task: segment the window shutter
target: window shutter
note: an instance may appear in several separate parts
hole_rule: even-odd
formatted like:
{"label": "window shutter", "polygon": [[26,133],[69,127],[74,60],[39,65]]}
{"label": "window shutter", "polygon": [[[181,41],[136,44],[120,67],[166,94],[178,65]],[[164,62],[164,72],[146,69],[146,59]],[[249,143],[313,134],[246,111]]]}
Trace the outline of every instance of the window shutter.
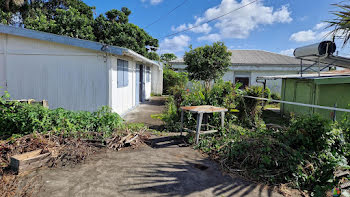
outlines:
{"label": "window shutter", "polygon": [[124,87],[128,86],[128,81],[129,83],[128,77],[128,73],[129,75],[128,71],[129,71],[128,61],[124,61]]}
{"label": "window shutter", "polygon": [[123,74],[124,72],[124,68],[123,70],[124,65],[123,60],[119,60],[118,58],[117,65],[117,87],[119,88],[124,87],[124,82],[123,84],[124,78]]}

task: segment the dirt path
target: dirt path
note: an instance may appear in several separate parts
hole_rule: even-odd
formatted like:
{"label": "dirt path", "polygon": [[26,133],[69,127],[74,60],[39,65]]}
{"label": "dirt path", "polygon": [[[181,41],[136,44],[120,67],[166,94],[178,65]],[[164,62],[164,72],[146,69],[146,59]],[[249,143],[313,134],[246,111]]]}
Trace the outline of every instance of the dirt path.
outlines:
{"label": "dirt path", "polygon": [[159,126],[163,124],[160,120],[152,118],[151,115],[158,114],[162,113],[165,108],[166,97],[153,97],[151,100],[139,105],[139,106],[123,117],[127,122],[136,123],[143,123],[151,127],[155,127]]}
{"label": "dirt path", "polygon": [[[65,196],[89,196],[93,197],[100,196],[208,196],[260,196],[264,197],[271,196],[281,196],[271,191],[263,189],[263,187],[250,183],[239,178],[233,178],[227,175],[223,175],[216,163],[203,156],[199,152],[183,145],[178,137],[153,137],[149,145],[144,145],[136,150],[130,150],[117,152],[113,151],[108,151],[94,155],[84,164],[76,166],[75,168],[51,169],[45,169],[38,172],[43,178],[44,185],[38,196],[50,196],[54,197]],[[151,124],[153,120],[150,120],[146,114],[154,113],[155,109],[151,106],[141,105],[138,113],[131,112],[132,116],[126,117],[129,121],[135,120],[141,121],[143,116],[146,123]],[[149,112],[145,109],[151,109]]]}

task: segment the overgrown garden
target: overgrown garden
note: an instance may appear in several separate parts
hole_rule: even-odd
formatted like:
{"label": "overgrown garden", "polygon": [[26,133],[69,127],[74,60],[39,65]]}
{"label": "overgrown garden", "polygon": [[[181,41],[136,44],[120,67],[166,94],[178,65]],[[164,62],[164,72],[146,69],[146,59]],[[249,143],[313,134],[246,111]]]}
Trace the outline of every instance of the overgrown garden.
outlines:
{"label": "overgrown garden", "polygon": [[103,107],[95,112],[78,111],[78,112],[66,110],[62,108],[54,109],[50,109],[38,104],[23,103],[18,101],[10,101],[10,95],[6,92],[0,98],[0,190],[1,196],[35,196],[35,192],[38,192],[41,183],[38,177],[34,178],[26,183],[24,186],[20,186],[23,182],[22,178],[16,175],[16,173],[10,165],[12,156],[40,150],[42,154],[49,154],[49,160],[42,164],[47,167],[56,167],[71,166],[82,162],[87,159],[89,155],[101,150],[101,148],[107,148],[113,150],[119,150],[126,147],[136,147],[142,143],[147,137],[144,132],[148,129],[142,124],[127,124],[123,120],[117,113],[113,113],[109,107]]}
{"label": "overgrown garden", "polygon": [[[337,186],[340,180],[333,175],[337,171],[345,171],[349,169],[348,162],[350,158],[350,114],[340,122],[333,122],[322,118],[317,115],[297,117],[292,115],[282,120],[283,124],[278,127],[267,127],[262,117],[263,109],[261,101],[243,97],[247,95],[259,97],[263,96],[271,98],[271,93],[261,87],[248,87],[240,90],[240,84],[234,84],[220,80],[221,73],[213,81],[209,79],[207,83],[202,83],[198,81],[192,81],[190,87],[186,87],[180,84],[169,87],[170,95],[168,99],[165,112],[160,117],[165,123],[165,130],[173,132],[180,131],[180,106],[210,105],[228,108],[225,118],[225,128],[220,128],[220,131],[214,134],[202,135],[199,144],[193,146],[206,153],[219,162],[223,168],[232,173],[238,174],[251,180],[265,183],[276,186],[285,185],[289,187],[298,189],[305,194],[313,196],[325,196],[326,192]],[[187,128],[196,125],[196,117],[190,113],[185,113],[184,121]],[[196,53],[210,58],[211,51],[200,48],[189,52],[192,57]],[[220,114],[214,114],[209,120],[210,125],[220,125]],[[194,135],[187,135],[187,141],[194,144]],[[220,45],[212,45],[212,51]],[[190,76],[197,76],[190,73],[195,71],[188,70]],[[208,58],[206,64],[213,62]],[[199,72],[205,72],[205,66]],[[186,52],[185,59],[190,57]]]}

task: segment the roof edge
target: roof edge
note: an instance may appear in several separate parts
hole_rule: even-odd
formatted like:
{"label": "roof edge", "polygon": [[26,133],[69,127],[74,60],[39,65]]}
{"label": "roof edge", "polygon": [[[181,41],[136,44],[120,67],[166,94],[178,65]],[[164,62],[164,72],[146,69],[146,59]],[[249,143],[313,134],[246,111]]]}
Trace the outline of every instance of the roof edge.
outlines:
{"label": "roof edge", "polygon": [[162,67],[157,63],[131,50],[126,48],[108,45],[97,42],[86,40],[65,36],[39,31],[23,28],[10,26],[2,24],[0,24],[0,33],[18,36],[28,38],[51,42],[72,46],[82,48],[88,49],[96,51],[103,52],[120,56],[128,54],[133,57],[141,60],[146,63],[158,66],[160,68]]}

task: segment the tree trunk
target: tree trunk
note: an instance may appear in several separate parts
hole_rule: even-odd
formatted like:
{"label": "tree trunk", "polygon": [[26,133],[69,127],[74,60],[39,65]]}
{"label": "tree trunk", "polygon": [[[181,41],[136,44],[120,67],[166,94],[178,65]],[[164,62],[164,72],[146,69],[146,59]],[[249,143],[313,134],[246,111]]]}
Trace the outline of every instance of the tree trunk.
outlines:
{"label": "tree trunk", "polygon": [[5,0],[5,6],[6,12],[9,12],[10,10],[10,1],[12,0]]}
{"label": "tree trunk", "polygon": [[206,92],[209,92],[210,88],[210,81],[205,81],[205,86]]}

